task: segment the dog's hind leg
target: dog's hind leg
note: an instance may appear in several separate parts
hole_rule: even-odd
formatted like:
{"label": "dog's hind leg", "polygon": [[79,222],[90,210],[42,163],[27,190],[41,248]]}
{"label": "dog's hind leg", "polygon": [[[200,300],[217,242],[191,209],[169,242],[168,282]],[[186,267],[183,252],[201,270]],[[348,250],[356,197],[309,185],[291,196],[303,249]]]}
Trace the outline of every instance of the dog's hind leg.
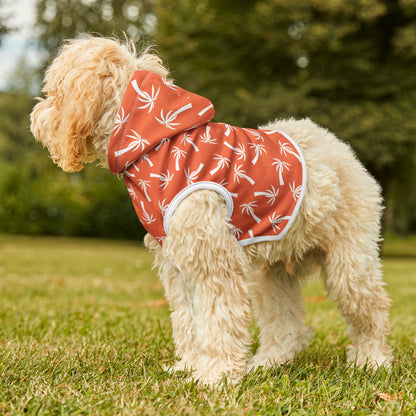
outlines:
{"label": "dog's hind leg", "polygon": [[389,324],[388,313],[390,301],[383,287],[379,261],[378,257],[369,251],[367,246],[372,244],[368,241],[366,247],[356,247],[346,244],[333,246],[326,256],[323,269],[324,273],[324,282],[330,299],[338,302],[339,307],[349,326],[349,334],[353,345],[347,350],[347,359],[359,367],[367,365],[373,368],[383,365],[389,365],[393,355],[387,343],[387,336],[389,332]]}
{"label": "dog's hind leg", "polygon": [[[187,329],[193,333],[192,352],[197,358],[194,368],[193,377],[204,383],[213,385],[218,383],[225,374],[231,381],[238,381],[244,373],[249,353],[250,337],[248,327],[251,322],[250,300],[246,277],[248,266],[247,256],[230,232],[226,218],[223,199],[218,193],[210,191],[196,191],[185,199],[177,208],[170,222],[170,229],[163,246],[164,253],[179,272],[184,286],[192,287],[193,298],[187,301],[188,315],[192,317],[192,328]],[[176,314],[174,319],[184,320],[185,314]],[[188,321],[173,325],[189,326]],[[179,332],[173,336],[180,336]]]}
{"label": "dog's hind leg", "polygon": [[305,326],[303,318],[303,300],[301,290],[301,283],[295,275],[288,274],[283,264],[279,263],[271,267],[265,266],[251,274],[254,310],[260,330],[259,340],[260,344],[258,349],[251,362],[250,369],[254,369],[260,366],[268,367],[282,364],[292,361],[296,353],[300,352],[309,342],[313,334],[313,330]]}

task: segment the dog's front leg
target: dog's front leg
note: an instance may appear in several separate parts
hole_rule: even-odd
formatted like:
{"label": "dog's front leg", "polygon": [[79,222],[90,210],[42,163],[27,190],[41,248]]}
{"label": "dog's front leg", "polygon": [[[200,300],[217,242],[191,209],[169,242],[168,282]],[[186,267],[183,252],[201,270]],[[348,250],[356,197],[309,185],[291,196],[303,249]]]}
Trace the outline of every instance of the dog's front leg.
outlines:
{"label": "dog's front leg", "polygon": [[165,256],[162,248],[158,242],[148,233],[145,238],[145,244],[148,249],[153,252],[155,256],[154,265],[158,268],[159,274],[159,278],[164,288],[166,297],[169,303],[171,311],[172,330],[176,356],[180,359],[168,370],[175,371],[185,371],[190,370],[196,367],[197,359],[197,351],[194,333],[194,314],[193,310],[194,288],[190,279],[182,275],[169,258]]}
{"label": "dog's front leg", "polygon": [[[183,322],[173,322],[173,327],[187,327],[191,317],[193,327],[186,329],[192,333],[192,357],[197,356],[194,366],[193,377],[203,383],[213,385],[218,384],[224,375],[232,381],[238,381],[244,373],[249,353],[250,336],[247,328],[251,322],[250,301],[246,278],[248,263],[245,253],[231,234],[225,217],[223,200],[217,193],[210,191],[197,191],[186,198],[178,207],[170,222],[170,230],[163,246],[163,251],[179,273],[177,278],[182,279],[182,285],[192,297],[181,304],[186,314],[171,315],[173,319],[178,319]],[[183,331],[174,331],[174,337],[183,336]],[[173,296],[184,297],[179,292]],[[180,345],[180,340],[175,340],[175,345]]]}

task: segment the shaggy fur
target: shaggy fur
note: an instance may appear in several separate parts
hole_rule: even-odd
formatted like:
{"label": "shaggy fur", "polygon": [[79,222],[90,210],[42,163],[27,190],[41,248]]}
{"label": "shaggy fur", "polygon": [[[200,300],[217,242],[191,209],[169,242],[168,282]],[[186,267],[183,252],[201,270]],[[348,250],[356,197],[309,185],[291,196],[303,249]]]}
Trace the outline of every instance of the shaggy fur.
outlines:
{"label": "shaggy fur", "polygon": [[[298,215],[282,241],[260,243],[241,247],[230,233],[222,197],[215,192],[206,190],[194,192],[181,203],[172,218],[169,233],[162,247],[148,234],[145,239],[146,246],[155,253],[155,260],[171,309],[173,336],[178,360],[172,370],[191,370],[194,378],[208,384],[217,384],[224,375],[233,381],[239,380],[246,371],[259,367],[287,363],[308,344],[313,332],[304,325],[301,282],[321,268],[325,286],[331,300],[336,301],[349,326],[349,334],[353,345],[348,348],[346,359],[360,367],[367,365],[374,368],[391,362],[392,355],[386,341],[389,330],[388,311],[390,302],[383,287],[378,253],[381,207],[380,188],[355,157],[350,147],[337,139],[334,135],[307,119],[289,120],[276,121],[262,128],[281,131],[287,134],[298,144],[305,158],[308,176],[306,192]],[[81,39],[68,41],[46,72],[44,87],[45,100],[40,98],[31,115],[31,129],[35,137],[48,148],[52,158],[63,170],[70,172],[82,169],[84,163],[98,160],[101,165],[107,165],[107,150],[118,110],[129,81],[137,68],[151,71],[165,77],[169,76],[159,58],[147,51],[138,57],[131,46],[107,38],[88,37]],[[255,355],[250,357],[250,339],[251,309],[252,304],[260,331],[260,345]]]}

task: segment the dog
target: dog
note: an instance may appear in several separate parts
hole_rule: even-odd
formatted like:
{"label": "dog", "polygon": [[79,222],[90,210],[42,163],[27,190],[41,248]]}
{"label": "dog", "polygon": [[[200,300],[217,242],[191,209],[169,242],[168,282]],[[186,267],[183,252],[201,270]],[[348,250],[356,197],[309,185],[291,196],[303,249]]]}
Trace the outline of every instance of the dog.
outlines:
{"label": "dog", "polygon": [[[352,343],[347,350],[347,360],[359,367],[374,368],[389,366],[394,356],[388,344],[390,300],[384,289],[379,257],[380,221],[382,210],[380,187],[356,158],[351,148],[325,129],[306,119],[277,120],[257,130],[239,128],[212,122],[213,106],[209,100],[181,89],[168,79],[169,75],[160,58],[148,49],[138,56],[132,44],[114,39],[87,36],[67,41],[46,72],[43,89],[45,97],[36,104],[30,116],[32,134],[49,150],[52,160],[65,171],[74,173],[93,160],[123,176],[138,216],[146,229],[145,245],[152,251],[171,311],[173,337],[177,359],[171,371],[190,371],[193,379],[208,385],[218,385],[224,377],[236,383],[249,371],[290,362],[311,340],[313,331],[304,324],[301,285],[309,277],[321,273],[330,300],[336,301],[348,325]],[[254,355],[250,354],[252,309],[259,328],[259,346]],[[178,188],[167,196],[165,192],[174,181],[180,177]],[[255,180],[248,171],[256,166],[261,168]],[[224,172],[224,180],[208,178]],[[261,180],[262,192],[253,185]],[[278,210],[284,206],[286,211],[282,214]],[[148,194],[151,187],[157,194]],[[212,144],[214,151],[205,150]]]}

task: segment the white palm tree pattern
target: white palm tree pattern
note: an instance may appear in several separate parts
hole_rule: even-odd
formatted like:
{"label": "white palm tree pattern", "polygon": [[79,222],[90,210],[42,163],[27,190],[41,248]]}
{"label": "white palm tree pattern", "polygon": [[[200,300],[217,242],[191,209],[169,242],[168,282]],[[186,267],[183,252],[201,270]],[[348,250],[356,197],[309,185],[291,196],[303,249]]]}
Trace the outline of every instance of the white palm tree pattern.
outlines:
{"label": "white palm tree pattern", "polygon": [[257,162],[261,154],[266,152],[266,149],[264,145],[263,144],[255,143],[249,143],[249,147],[255,150],[255,156],[252,160],[251,163],[255,165]]}
{"label": "white palm tree pattern", "polygon": [[172,90],[176,91],[179,87],[174,84],[166,79],[167,78],[162,78],[162,80],[163,84]]}
{"label": "white palm tree pattern", "polygon": [[215,153],[214,160],[218,160],[217,165],[215,168],[210,171],[210,174],[213,175],[219,170],[224,168],[226,167],[228,168],[230,164],[231,160],[225,157],[220,155],[216,154]]}
{"label": "white palm tree pattern", "polygon": [[109,165],[114,172],[113,157],[116,161],[118,173],[123,173],[127,188],[138,216],[146,229],[162,244],[169,229],[166,223],[182,199],[195,190],[208,189],[218,192],[225,199],[230,232],[243,246],[257,241],[276,240],[282,238],[293,221],[303,197],[306,178],[306,171],[302,155],[296,143],[287,135],[278,131],[246,129],[225,124],[208,122],[214,113],[212,103],[201,96],[196,97],[154,74],[132,80],[128,87],[129,100],[121,104],[115,123],[109,149]]}
{"label": "white palm tree pattern", "polygon": [[224,133],[225,136],[229,137],[230,135],[234,130],[234,126],[231,126],[227,124],[224,124],[224,125],[226,129]]}
{"label": "white palm tree pattern", "polygon": [[193,104],[189,103],[175,111],[170,111],[165,115],[164,116],[164,111],[162,107],[159,118],[156,117],[156,120],[161,124],[168,128],[173,130],[175,126],[177,126],[181,123],[174,123],[174,122],[179,114],[191,108]]}
{"label": "white palm tree pattern", "polygon": [[156,92],[155,93],[155,88],[153,84],[151,88],[151,93],[146,92],[142,90],[139,88],[136,80],[132,80],[132,85],[137,94],[138,99],[145,105],[138,107],[140,109],[148,109],[148,113],[149,113],[153,110],[160,91],[160,86]]}
{"label": "white palm tree pattern", "polygon": [[298,200],[301,195],[302,191],[302,187],[301,185],[297,186],[296,187],[295,182],[293,182],[289,184],[290,192],[291,190],[293,198],[296,202]]}
{"label": "white palm tree pattern", "polygon": [[151,172],[150,177],[154,178],[158,178],[160,181],[161,182],[159,186],[164,190],[165,190],[173,178],[173,174],[170,173],[168,169],[166,172],[167,173],[157,174],[152,173]]}
{"label": "white palm tree pattern", "polygon": [[130,196],[133,201],[137,200],[136,199],[136,195],[134,190],[131,186],[127,186],[127,189]]}
{"label": "white palm tree pattern", "polygon": [[151,159],[149,158],[148,154],[145,154],[141,157],[140,157],[139,161],[142,163],[146,161],[149,165],[151,167],[153,167],[153,163]]}
{"label": "white palm tree pattern", "polygon": [[255,209],[258,205],[253,201],[253,202],[246,203],[241,205],[240,208],[242,208],[242,213],[246,213],[252,217],[258,224],[259,222],[260,224],[261,220],[254,212],[254,207]]}
{"label": "white palm tree pattern", "polygon": [[115,125],[113,130],[113,134],[118,134],[118,133],[122,127],[128,120],[130,114],[125,115],[125,112],[123,107],[121,107],[119,112],[117,115]]}
{"label": "white palm tree pattern", "polygon": [[201,163],[196,171],[191,171],[191,168],[186,169],[184,173],[185,173],[185,176],[187,183],[188,186],[194,183],[197,179],[199,174],[204,166],[205,165]]}
{"label": "white palm tree pattern", "polygon": [[234,168],[234,182],[238,183],[239,184],[240,183],[240,179],[245,179],[250,182],[251,186],[255,184],[255,181],[247,175],[246,174],[244,170],[242,169],[242,165],[235,165]]}
{"label": "white palm tree pattern", "polygon": [[252,137],[256,140],[264,142],[264,138],[263,137],[259,131],[255,131],[248,129],[244,129],[247,131],[252,135],[254,136]]}
{"label": "white palm tree pattern", "polygon": [[238,241],[243,233],[243,231],[242,230],[236,227],[231,224],[230,225],[230,232]]}
{"label": "white palm tree pattern", "polygon": [[170,138],[168,137],[166,137],[161,140],[161,141],[155,148],[156,151],[160,150],[160,149],[165,143],[169,143],[170,142]]}
{"label": "white palm tree pattern", "polygon": [[275,158],[273,158],[274,162],[273,161],[272,166],[276,166],[276,169],[278,173],[279,177],[279,182],[281,186],[284,185],[283,176],[283,171],[286,170],[284,169],[289,170],[290,166],[291,166],[290,163],[282,161],[282,160]]}
{"label": "white palm tree pattern", "polygon": [[150,186],[150,181],[142,179],[139,179],[138,181],[138,185],[144,194],[148,202],[151,202],[151,199],[149,195],[148,194],[148,189]]}
{"label": "white palm tree pattern", "polygon": [[131,152],[139,150],[144,150],[145,146],[149,144],[149,141],[146,140],[139,135],[136,131],[132,130],[131,129],[132,134],[131,135],[127,135],[127,139],[128,138],[134,139],[128,144],[129,145],[125,148],[115,152],[115,156],[118,157],[124,154],[124,153]]}
{"label": "white palm tree pattern", "polygon": [[210,134],[210,126],[206,126],[205,132],[204,133],[200,135],[201,142],[203,143],[216,144],[216,139],[212,138]]}
{"label": "white palm tree pattern", "polygon": [[264,196],[269,199],[268,200],[267,203],[271,205],[273,205],[274,204],[279,193],[279,189],[274,187],[273,184],[268,190],[264,191],[260,191],[254,192],[254,194],[256,197],[260,196]]}
{"label": "white palm tree pattern", "polygon": [[184,133],[181,140],[182,144],[189,144],[194,148],[195,152],[199,152],[199,148],[197,146],[194,142],[192,136],[188,133]]}
{"label": "white palm tree pattern", "polygon": [[166,216],[165,215],[169,206],[166,201],[166,198],[161,201],[158,202],[159,208],[162,214],[162,216]]}
{"label": "white palm tree pattern", "polygon": [[175,162],[175,170],[179,172],[180,168],[179,162],[181,158],[181,157],[185,157],[187,153],[182,149],[181,150],[178,146],[174,146],[171,152],[174,156]]}
{"label": "white palm tree pattern", "polygon": [[270,216],[269,217],[270,225],[272,226],[273,232],[278,233],[276,232],[280,231],[280,223],[281,223],[286,220],[289,220],[290,218],[289,216],[281,217],[283,216],[276,214],[274,211],[273,214]]}
{"label": "white palm tree pattern", "polygon": [[146,224],[150,224],[156,221],[156,218],[152,215],[154,214],[149,214],[146,210],[143,201],[140,201],[140,204],[142,208],[143,214],[143,218]]}
{"label": "white palm tree pattern", "polygon": [[245,146],[241,143],[238,144],[238,147],[235,147],[225,141],[224,144],[226,146],[235,152],[235,153],[238,157],[238,160],[246,160],[246,153]]}
{"label": "white palm tree pattern", "polygon": [[292,149],[290,144],[288,142],[284,142],[282,143],[279,139],[280,150],[281,154],[285,156],[287,156],[288,153],[293,155],[294,156],[299,159],[299,156],[297,152]]}

